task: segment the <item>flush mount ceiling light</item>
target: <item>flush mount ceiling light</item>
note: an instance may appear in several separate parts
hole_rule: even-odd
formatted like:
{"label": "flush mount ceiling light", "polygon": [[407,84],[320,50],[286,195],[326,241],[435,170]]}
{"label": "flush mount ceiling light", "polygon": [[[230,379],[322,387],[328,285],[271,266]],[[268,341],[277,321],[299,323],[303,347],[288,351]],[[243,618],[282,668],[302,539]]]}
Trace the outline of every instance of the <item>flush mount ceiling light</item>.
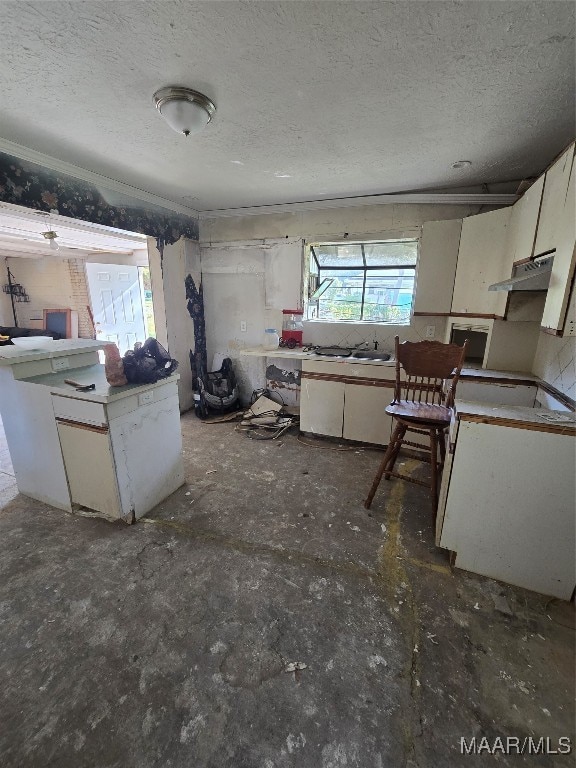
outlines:
{"label": "flush mount ceiling light", "polygon": [[468,167],[472,165],[472,162],[468,160],[459,160],[455,162],[450,166],[454,169],[460,169]]}
{"label": "flush mount ceiling light", "polygon": [[48,240],[50,249],[55,251],[59,250],[59,246],[56,240],[58,234],[52,230],[40,233],[44,236],[44,238]]}
{"label": "flush mount ceiling light", "polygon": [[204,95],[191,89],[178,86],[167,86],[154,93],[154,102],[157,109],[172,129],[187,136],[200,131],[209,123],[216,109],[214,103]]}

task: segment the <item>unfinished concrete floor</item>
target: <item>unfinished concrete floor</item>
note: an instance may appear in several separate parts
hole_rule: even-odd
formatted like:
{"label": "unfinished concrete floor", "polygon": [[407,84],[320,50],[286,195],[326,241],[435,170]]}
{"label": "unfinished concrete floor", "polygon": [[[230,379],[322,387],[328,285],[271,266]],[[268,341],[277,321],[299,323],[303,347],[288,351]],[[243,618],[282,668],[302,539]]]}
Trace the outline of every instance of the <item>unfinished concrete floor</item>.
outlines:
{"label": "unfinished concrete floor", "polygon": [[[492,748],[497,737],[549,737],[548,747],[555,748],[560,737],[574,737],[574,606],[459,571],[451,572],[444,552],[434,549],[428,499],[424,490],[398,481],[383,484],[369,514],[362,505],[381,454],[372,450],[307,447],[290,434],[275,442],[254,442],[228,424],[205,425],[188,414],[182,419],[187,485],[133,527],[69,515],[18,495],[5,455],[0,470],[0,629],[0,765],[6,768],[376,768],[496,765],[572,766],[574,756],[461,755],[461,738],[487,737]],[[307,665],[299,672],[285,672],[291,661]]]}

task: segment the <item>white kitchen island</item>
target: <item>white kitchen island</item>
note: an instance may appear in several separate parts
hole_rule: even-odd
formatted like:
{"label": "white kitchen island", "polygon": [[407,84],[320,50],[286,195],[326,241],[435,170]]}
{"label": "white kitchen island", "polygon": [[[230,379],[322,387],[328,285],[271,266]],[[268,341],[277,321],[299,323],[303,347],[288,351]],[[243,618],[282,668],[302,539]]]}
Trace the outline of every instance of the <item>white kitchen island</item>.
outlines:
{"label": "white kitchen island", "polygon": [[[53,344],[49,350],[30,351],[9,347],[0,348],[0,409],[19,491],[26,495],[65,510],[131,522],[140,517],[178,488],[184,482],[177,386],[178,374],[152,384],[109,387],[97,355],[103,343],[86,340],[64,340]],[[80,392],[63,379],[96,385],[92,391]]]}

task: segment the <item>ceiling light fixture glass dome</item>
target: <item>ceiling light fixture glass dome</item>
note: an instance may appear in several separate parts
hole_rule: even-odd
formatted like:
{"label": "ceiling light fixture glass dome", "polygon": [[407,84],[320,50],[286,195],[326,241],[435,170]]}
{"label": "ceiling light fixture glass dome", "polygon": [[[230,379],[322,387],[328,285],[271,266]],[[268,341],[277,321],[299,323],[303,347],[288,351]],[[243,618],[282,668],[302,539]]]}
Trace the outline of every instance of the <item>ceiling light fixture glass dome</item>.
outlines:
{"label": "ceiling light fixture glass dome", "polygon": [[157,91],[153,97],[156,108],[172,129],[186,136],[200,132],[210,121],[216,110],[214,103],[204,95],[189,88],[178,86],[167,86]]}

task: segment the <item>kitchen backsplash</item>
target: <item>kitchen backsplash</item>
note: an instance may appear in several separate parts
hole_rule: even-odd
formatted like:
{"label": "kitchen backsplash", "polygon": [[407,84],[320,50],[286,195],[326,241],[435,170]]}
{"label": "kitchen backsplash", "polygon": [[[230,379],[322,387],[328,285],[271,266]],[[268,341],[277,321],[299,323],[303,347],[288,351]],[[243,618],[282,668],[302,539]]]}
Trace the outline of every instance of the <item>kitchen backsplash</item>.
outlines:
{"label": "kitchen backsplash", "polygon": [[572,399],[576,401],[576,338],[567,336],[563,337],[557,337],[541,332],[534,361],[533,372],[542,379]]}
{"label": "kitchen backsplash", "polygon": [[371,349],[376,339],[380,350],[391,352],[394,350],[394,338],[397,334],[401,341],[418,341],[426,339],[426,330],[428,326],[435,326],[434,338],[440,341],[444,340],[446,324],[445,318],[437,317],[414,317],[409,326],[405,325],[400,326],[390,325],[391,326],[330,322],[304,321],[304,343],[327,346],[334,345],[345,347],[355,347],[366,342]]}

